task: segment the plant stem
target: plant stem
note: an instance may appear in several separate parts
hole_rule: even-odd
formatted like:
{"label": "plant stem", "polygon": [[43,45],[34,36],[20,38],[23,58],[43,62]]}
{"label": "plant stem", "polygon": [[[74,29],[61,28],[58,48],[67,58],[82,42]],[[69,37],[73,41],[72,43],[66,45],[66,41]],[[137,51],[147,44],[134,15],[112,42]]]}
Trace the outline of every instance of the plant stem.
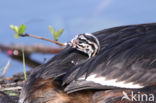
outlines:
{"label": "plant stem", "polygon": [[29,36],[30,37],[39,39],[48,41],[56,44],[60,46],[66,46],[64,44],[59,42],[55,40],[51,40],[43,37],[37,36],[30,34],[23,34],[19,35],[24,37],[25,36]]}
{"label": "plant stem", "polygon": [[27,80],[26,70],[25,63],[25,59],[24,50],[22,50],[22,54],[23,64],[24,76],[25,80]]}

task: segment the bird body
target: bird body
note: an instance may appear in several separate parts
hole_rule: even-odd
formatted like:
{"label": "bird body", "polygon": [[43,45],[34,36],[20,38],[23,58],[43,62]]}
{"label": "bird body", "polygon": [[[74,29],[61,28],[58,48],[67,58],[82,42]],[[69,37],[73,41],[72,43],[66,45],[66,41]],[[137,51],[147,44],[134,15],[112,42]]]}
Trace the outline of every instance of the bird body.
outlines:
{"label": "bird body", "polygon": [[[144,25],[145,26],[136,26],[128,27],[129,29],[122,30],[122,32],[120,30],[120,37],[117,38],[102,49],[102,47],[98,54],[82,64],[74,67],[68,72],[66,74],[64,78],[64,84],[68,84],[68,85],[65,89],[66,92],[69,92],[76,91],[76,89],[80,90],[87,89],[100,89],[117,88],[115,87],[124,88],[131,88],[136,89],[145,87],[153,84],[156,83],[156,79],[155,81],[156,76],[155,71],[156,73],[156,63],[155,59],[156,57],[156,53],[154,52],[156,49],[156,33],[155,35],[156,30],[152,24],[151,29],[149,25],[148,26]],[[125,32],[129,31],[133,33],[128,35],[126,34],[121,35],[123,32],[127,33]],[[103,39],[107,38],[108,39],[107,36],[103,38]],[[116,33],[115,37],[118,33],[119,32],[116,32]],[[109,36],[108,37],[111,37],[111,33]],[[135,32],[131,31],[135,30]],[[98,39],[98,34],[97,37]],[[147,78],[149,79],[144,79]]]}
{"label": "bird body", "polygon": [[[90,34],[84,34],[80,35],[73,39],[65,49],[59,53],[46,63],[36,68],[32,73],[26,83],[21,94],[21,103],[108,103],[105,101],[111,101],[110,98],[117,98],[111,103],[116,103],[121,100],[123,90],[139,90],[143,92],[150,92],[150,87],[156,85],[156,36],[156,23],[151,23],[149,24],[145,24],[125,26],[117,27],[103,30]],[[118,97],[117,97],[113,94],[118,94]],[[155,90],[155,86],[151,89]],[[90,46],[89,48],[86,46]],[[106,91],[109,90],[110,92]]]}

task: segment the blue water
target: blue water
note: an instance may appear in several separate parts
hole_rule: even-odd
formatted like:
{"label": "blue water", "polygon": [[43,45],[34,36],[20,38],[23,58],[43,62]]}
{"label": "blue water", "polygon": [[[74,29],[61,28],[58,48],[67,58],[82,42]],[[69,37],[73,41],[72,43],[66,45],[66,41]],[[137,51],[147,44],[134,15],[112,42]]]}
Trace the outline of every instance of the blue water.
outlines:
{"label": "blue water", "polygon": [[[24,44],[40,44],[40,43],[51,46],[54,45],[44,41],[28,38],[15,39],[13,35],[13,31],[9,27],[10,24],[19,25],[23,23],[27,25],[27,33],[31,33],[35,35],[43,36],[47,38],[52,38],[47,26],[51,25],[57,29],[64,28],[65,30],[63,34],[59,39],[61,42],[65,42],[71,39],[77,34],[87,32],[95,32],[95,31],[111,27],[130,24],[134,24],[152,22],[156,22],[156,8],[155,3],[156,5],[156,0],[0,0],[0,43],[7,44],[15,43]],[[22,64],[16,61],[11,60],[11,66],[5,76],[10,76],[17,72],[22,72],[23,68]],[[0,68],[4,67],[7,62],[10,58],[0,52]],[[40,61],[43,61],[43,57],[48,59],[52,57],[52,55],[44,55],[36,54],[31,57]]]}

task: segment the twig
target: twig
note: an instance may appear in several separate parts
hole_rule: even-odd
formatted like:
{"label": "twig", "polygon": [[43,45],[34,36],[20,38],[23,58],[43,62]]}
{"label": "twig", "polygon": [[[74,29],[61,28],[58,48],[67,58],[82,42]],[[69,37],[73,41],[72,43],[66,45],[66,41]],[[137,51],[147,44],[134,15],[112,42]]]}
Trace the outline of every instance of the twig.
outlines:
{"label": "twig", "polygon": [[59,52],[64,48],[62,47],[51,47],[44,45],[41,44],[37,45],[26,45],[12,44],[7,46],[7,45],[0,44],[0,50],[1,52],[6,54],[10,57],[21,62],[22,62],[22,50],[26,51],[25,52],[25,56],[26,62],[25,60],[26,65],[27,65],[32,68],[35,68],[37,66],[41,64],[41,63],[36,60],[31,59],[30,54],[35,53],[39,53],[50,54],[54,54]]}
{"label": "twig", "polygon": [[45,54],[49,53],[50,54],[54,54],[59,52],[64,48],[60,47],[51,47],[44,45],[40,44],[36,45],[24,45],[14,44],[8,45],[0,44],[0,51],[5,52],[7,52],[9,50],[17,50],[22,51],[24,49],[25,52],[30,54],[33,53],[41,53]]}
{"label": "twig", "polygon": [[61,43],[55,40],[52,40],[42,37],[30,34],[21,34],[20,36],[24,37],[27,36],[34,38],[35,38],[48,41],[56,44],[60,46],[65,46],[65,44],[63,43]]}

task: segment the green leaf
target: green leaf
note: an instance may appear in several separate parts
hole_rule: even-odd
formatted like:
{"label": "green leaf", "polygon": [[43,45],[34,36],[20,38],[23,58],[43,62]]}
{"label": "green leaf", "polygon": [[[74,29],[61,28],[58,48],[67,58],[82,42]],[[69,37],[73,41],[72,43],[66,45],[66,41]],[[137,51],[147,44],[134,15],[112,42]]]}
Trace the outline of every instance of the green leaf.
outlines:
{"label": "green leaf", "polygon": [[19,28],[17,26],[13,26],[15,27],[15,30],[17,33]]}
{"label": "green leaf", "polygon": [[17,29],[20,29],[16,26],[12,25],[10,25],[10,28],[14,30],[15,34],[14,35],[15,38],[19,38],[20,36],[18,32],[19,30]]}
{"label": "green leaf", "polygon": [[14,30],[15,32],[14,36],[16,37],[14,38],[19,38],[20,36],[20,35],[24,34],[25,30],[26,30],[26,26],[23,24],[22,23],[19,27],[15,25],[10,25],[10,28]]}
{"label": "green leaf", "polygon": [[57,40],[63,32],[64,30],[65,29],[62,29],[58,30],[55,34],[55,40]]}
{"label": "green leaf", "polygon": [[10,25],[10,28],[14,30],[15,32],[15,28],[14,25]]}
{"label": "green leaf", "polygon": [[53,36],[54,40],[57,40],[63,32],[64,30],[65,29],[61,29],[57,31],[54,30],[52,26],[49,26],[49,29],[51,33]]}
{"label": "green leaf", "polygon": [[12,28],[17,34],[18,31],[18,27],[13,25],[10,25],[11,30]]}
{"label": "green leaf", "polygon": [[15,38],[19,38],[20,37],[19,33],[15,33],[14,36]]}
{"label": "green leaf", "polygon": [[54,36],[55,35],[55,31],[52,26],[49,26],[49,29],[52,35]]}
{"label": "green leaf", "polygon": [[19,27],[18,32],[20,35],[24,34],[25,30],[26,30],[26,26],[23,24],[22,23]]}

